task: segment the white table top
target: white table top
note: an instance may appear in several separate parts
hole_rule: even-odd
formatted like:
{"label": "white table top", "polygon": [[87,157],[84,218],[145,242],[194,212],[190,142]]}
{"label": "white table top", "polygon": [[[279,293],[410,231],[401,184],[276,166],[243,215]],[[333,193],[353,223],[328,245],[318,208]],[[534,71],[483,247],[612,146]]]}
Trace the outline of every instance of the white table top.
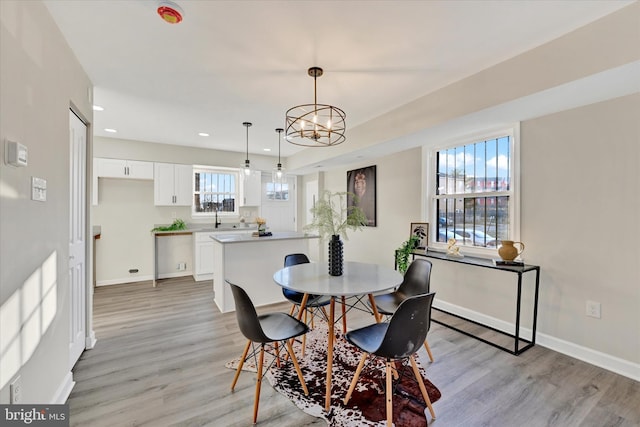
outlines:
{"label": "white table top", "polygon": [[354,262],[344,262],[343,275],[339,276],[332,276],[328,274],[328,263],[324,262],[300,264],[284,268],[276,272],[273,277],[275,282],[281,286],[294,291],[318,295],[343,296],[363,295],[388,290],[398,286],[404,278],[400,273],[393,269],[374,264]]}

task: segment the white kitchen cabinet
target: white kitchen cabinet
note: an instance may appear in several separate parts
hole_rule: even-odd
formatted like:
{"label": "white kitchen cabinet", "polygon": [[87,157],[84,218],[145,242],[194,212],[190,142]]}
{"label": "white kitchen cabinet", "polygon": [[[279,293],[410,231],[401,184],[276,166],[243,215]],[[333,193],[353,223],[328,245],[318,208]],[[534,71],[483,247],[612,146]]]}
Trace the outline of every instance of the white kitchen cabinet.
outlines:
{"label": "white kitchen cabinet", "polygon": [[191,165],[187,165],[164,163],[154,163],[154,204],[157,206],[191,206],[193,193],[191,189],[193,178],[193,169]]}
{"label": "white kitchen cabinet", "polygon": [[194,250],[193,261],[194,259],[193,277],[195,281],[212,280],[214,269],[213,240],[209,237],[214,233],[206,232],[197,232],[193,234]]}
{"label": "white kitchen cabinet", "polygon": [[98,178],[114,178],[129,179],[152,180],[154,177],[154,166],[153,162],[117,159],[105,158],[93,158],[93,180],[92,205],[98,205]]}
{"label": "white kitchen cabinet", "polygon": [[245,176],[243,180],[243,195],[242,202],[239,206],[261,206],[261,171],[253,171],[249,176]]}
{"label": "white kitchen cabinet", "polygon": [[152,162],[128,160],[103,158],[97,158],[97,177],[114,178],[143,179],[153,179],[153,172],[154,166]]}

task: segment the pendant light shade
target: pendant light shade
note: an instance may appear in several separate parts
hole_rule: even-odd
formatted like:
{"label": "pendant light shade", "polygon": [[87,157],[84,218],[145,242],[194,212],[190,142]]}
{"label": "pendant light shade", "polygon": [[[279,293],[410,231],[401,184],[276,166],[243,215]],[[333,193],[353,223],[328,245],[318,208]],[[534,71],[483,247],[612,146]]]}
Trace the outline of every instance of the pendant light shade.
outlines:
{"label": "pendant light shade", "polygon": [[244,165],[244,172],[245,176],[247,176],[251,175],[250,161],[248,155],[248,146],[249,136],[248,138],[249,127],[253,124],[249,122],[243,122],[243,126],[247,127],[246,128],[246,157],[243,167]]}
{"label": "pendant light shade", "polygon": [[286,137],[287,141],[293,144],[308,147],[324,147],[336,145],[345,141],[345,123],[346,115],[344,111],[334,106],[317,103],[317,88],[316,84],[317,78],[323,75],[323,70],[319,67],[312,67],[308,69],[308,75],[314,78],[314,103],[295,106],[286,112]]}
{"label": "pendant light shade", "polygon": [[285,130],[281,128],[274,129],[278,134],[278,162],[276,166],[273,170],[272,181],[277,184],[281,184],[286,181],[284,168],[282,167],[281,160],[281,133]]}

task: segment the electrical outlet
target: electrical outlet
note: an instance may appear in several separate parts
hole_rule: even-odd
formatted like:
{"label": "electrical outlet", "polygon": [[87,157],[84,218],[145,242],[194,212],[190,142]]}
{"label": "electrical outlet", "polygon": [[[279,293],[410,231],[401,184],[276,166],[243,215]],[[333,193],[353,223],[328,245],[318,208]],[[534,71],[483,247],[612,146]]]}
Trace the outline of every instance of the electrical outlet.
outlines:
{"label": "electrical outlet", "polygon": [[587,301],[586,304],[586,314],[587,316],[596,318],[600,319],[601,317],[601,304],[598,302],[591,301]]}
{"label": "electrical outlet", "polygon": [[22,402],[22,388],[21,377],[19,376],[14,379],[14,380],[10,385],[10,404],[18,404]]}
{"label": "electrical outlet", "polygon": [[186,263],[182,262],[181,262],[177,264],[177,270],[182,271],[186,270]]}

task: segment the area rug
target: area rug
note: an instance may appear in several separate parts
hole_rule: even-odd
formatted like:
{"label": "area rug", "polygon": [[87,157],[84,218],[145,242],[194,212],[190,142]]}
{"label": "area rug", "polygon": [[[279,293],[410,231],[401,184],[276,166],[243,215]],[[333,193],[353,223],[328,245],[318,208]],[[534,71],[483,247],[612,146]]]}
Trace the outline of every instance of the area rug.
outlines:
{"label": "area rug", "polygon": [[[376,358],[369,358],[348,404],[344,406],[343,401],[362,353],[343,339],[339,326],[336,327],[332,376],[331,408],[329,413],[324,412],[326,375],[327,369],[326,363],[328,343],[326,322],[317,322],[314,329],[307,334],[307,344],[304,358],[301,354],[301,345],[298,341],[294,346],[309,392],[308,396],[304,395],[293,366],[290,361],[281,364],[280,368],[273,366],[267,372],[266,377],[274,388],[287,397],[306,413],[326,420],[328,425],[333,427],[354,426],[384,426],[386,422],[386,403],[385,399],[384,362]],[[426,427],[429,414],[410,366],[405,369],[399,363],[397,367],[401,380],[396,384],[393,399],[393,417],[395,426],[412,427]],[[432,403],[436,402],[441,396],[440,392],[426,377],[417,354],[416,361],[422,374],[425,386]],[[255,371],[255,364],[248,360],[243,369]],[[227,363],[226,367],[236,369],[238,360]]]}

